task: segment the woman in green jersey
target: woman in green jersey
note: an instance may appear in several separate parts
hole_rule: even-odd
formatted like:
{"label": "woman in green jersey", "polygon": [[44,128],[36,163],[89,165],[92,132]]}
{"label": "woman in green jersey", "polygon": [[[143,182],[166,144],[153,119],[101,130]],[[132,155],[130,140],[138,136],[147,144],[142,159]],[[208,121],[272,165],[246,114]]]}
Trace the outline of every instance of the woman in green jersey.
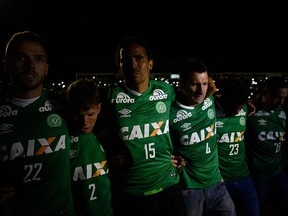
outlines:
{"label": "woman in green jersey", "polygon": [[[69,159],[70,141],[66,122],[62,116],[63,102],[54,94],[50,91],[44,88],[44,80],[48,73],[48,56],[46,44],[42,37],[35,33],[28,31],[15,33],[8,42],[6,47],[4,64],[5,70],[11,78],[11,93],[5,102],[0,105],[0,123],[1,127],[0,138],[0,170],[1,172],[0,183],[1,192],[0,197],[12,198],[8,201],[1,201],[6,207],[1,206],[0,210],[7,209],[8,203],[13,215],[46,216],[69,215],[74,215],[70,180],[70,163]],[[7,215],[1,211],[0,215]]]}
{"label": "woman in green jersey", "polygon": [[82,78],[75,81],[68,86],[66,93],[67,103],[67,107],[69,111],[69,120],[71,139],[71,148],[70,152],[71,168],[72,188],[75,210],[78,216],[93,216],[97,215],[104,216],[112,216],[113,212],[111,202],[112,196],[111,191],[110,180],[108,175],[109,171],[105,151],[93,132],[101,106],[98,88],[93,80]]}

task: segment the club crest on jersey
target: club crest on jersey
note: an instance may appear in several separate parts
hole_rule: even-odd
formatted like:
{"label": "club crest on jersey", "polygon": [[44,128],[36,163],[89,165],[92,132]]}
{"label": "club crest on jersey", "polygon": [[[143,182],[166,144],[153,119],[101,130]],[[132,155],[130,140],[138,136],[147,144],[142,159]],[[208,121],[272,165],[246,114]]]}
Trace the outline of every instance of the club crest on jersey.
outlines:
{"label": "club crest on jersey", "polygon": [[215,113],[213,109],[209,109],[207,112],[208,117],[211,119],[213,119],[215,117]]}
{"label": "club crest on jersey", "polygon": [[54,113],[55,114],[50,114],[47,118],[47,123],[50,127],[54,128],[52,127],[60,127],[62,124],[62,119],[59,115]]}
{"label": "club crest on jersey", "polygon": [[0,118],[3,117],[16,116],[18,112],[18,110],[12,110],[12,108],[8,105],[4,105],[0,106]]}
{"label": "club crest on jersey", "polygon": [[159,101],[156,105],[156,111],[159,113],[165,113],[167,109],[166,104],[165,103],[160,101],[160,103]]}
{"label": "club crest on jersey", "polygon": [[240,123],[240,125],[245,126],[246,124],[246,118],[245,117],[241,117],[239,121]]}
{"label": "club crest on jersey", "polygon": [[118,93],[115,100],[114,98],[110,101],[113,103],[135,103],[135,99],[131,98],[126,94],[122,92]]}
{"label": "club crest on jersey", "polygon": [[168,99],[167,98],[168,95],[164,93],[164,91],[160,89],[156,89],[153,91],[153,95],[149,97],[150,102],[151,101],[158,100]]}

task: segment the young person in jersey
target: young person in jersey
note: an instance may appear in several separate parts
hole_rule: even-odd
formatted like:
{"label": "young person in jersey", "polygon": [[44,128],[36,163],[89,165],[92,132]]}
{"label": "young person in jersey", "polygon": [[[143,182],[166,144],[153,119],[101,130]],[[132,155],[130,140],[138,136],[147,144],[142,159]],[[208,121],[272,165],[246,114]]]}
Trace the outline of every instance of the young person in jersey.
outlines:
{"label": "young person in jersey", "polygon": [[253,102],[256,108],[256,112],[247,118],[247,127],[245,137],[247,162],[254,182],[258,197],[261,215],[266,215],[267,206],[272,206],[272,212],[277,215],[283,215],[283,212],[288,212],[288,178],[287,174],[284,170],[285,159],[283,157],[283,151],[287,145],[286,136],[286,122],[287,114],[282,106],[287,96],[287,85],[281,77],[274,76],[269,78],[264,82],[259,91],[255,101]]}
{"label": "young person in jersey", "polygon": [[[33,32],[27,31],[15,33],[10,39],[6,46],[4,63],[5,69],[11,79],[11,88],[8,94],[7,103],[1,103],[0,108],[1,112],[0,117],[0,169],[1,173],[0,184],[1,189],[2,205],[0,209],[9,211],[13,215],[28,215],[32,216],[37,215],[45,216],[58,215],[75,215],[73,208],[73,202],[71,190],[70,177],[70,162],[69,158],[70,148],[70,139],[66,123],[62,115],[63,101],[60,101],[59,96],[44,88],[44,81],[48,73],[48,53],[46,44],[42,37]],[[6,213],[1,212],[1,215],[6,215]]]}
{"label": "young person in jersey", "polygon": [[170,131],[175,155],[179,155],[184,158],[188,163],[179,170],[180,176],[180,184],[185,202],[187,215],[191,216],[198,215],[206,215],[206,214],[231,216],[235,216],[235,208],[232,200],[225,186],[223,179],[219,170],[219,163],[217,151],[216,118],[214,99],[213,95],[207,97],[207,92],[209,79],[206,65],[198,59],[189,58],[180,64],[180,88],[176,90],[176,99],[172,104],[170,110]]}
{"label": "young person in jersey", "polygon": [[67,107],[69,111],[69,121],[71,140],[71,148],[70,153],[71,167],[72,189],[75,210],[77,215],[86,216],[93,216],[98,215],[113,216],[112,204],[111,201],[112,197],[110,181],[108,174],[109,171],[107,163],[106,154],[101,144],[93,132],[94,127],[101,109],[101,103],[99,95],[99,91],[94,80],[90,79],[82,78],[75,81],[69,85],[66,91]]}
{"label": "young person in jersey", "polygon": [[115,214],[128,216],[135,215],[143,216],[170,215],[185,215],[184,203],[179,188],[179,176],[177,170],[171,162],[171,157],[173,150],[169,130],[169,116],[170,106],[175,97],[173,88],[171,85],[161,81],[150,80],[150,72],[153,67],[153,60],[152,51],[147,42],[140,38],[134,37],[125,37],[118,43],[116,54],[116,63],[125,81],[110,89],[108,93],[107,106],[105,109],[109,131],[109,136],[112,140],[107,144],[113,164],[111,168],[111,180],[116,197],[115,204]]}
{"label": "young person in jersey", "polygon": [[219,162],[219,167],[227,189],[235,205],[237,215],[250,216],[259,216],[259,208],[257,195],[248,167],[246,160],[244,136],[246,128],[246,120],[249,113],[250,115],[250,105],[247,105],[249,91],[249,87],[244,80],[230,80],[217,87],[221,88],[215,95],[215,105],[217,121],[216,123],[218,152]]}

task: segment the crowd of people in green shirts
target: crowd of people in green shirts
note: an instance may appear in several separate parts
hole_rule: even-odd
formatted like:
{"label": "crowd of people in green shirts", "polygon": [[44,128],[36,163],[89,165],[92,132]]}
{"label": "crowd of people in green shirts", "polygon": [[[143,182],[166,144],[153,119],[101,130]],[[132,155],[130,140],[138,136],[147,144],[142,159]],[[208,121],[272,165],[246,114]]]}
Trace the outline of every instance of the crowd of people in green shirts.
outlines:
{"label": "crowd of people in green shirts", "polygon": [[200,59],[190,57],[180,61],[178,67],[180,86],[176,87],[162,81],[150,80],[150,74],[154,65],[153,51],[146,40],[131,36],[121,38],[116,49],[115,63],[124,79],[123,83],[100,89],[92,79],[82,78],[73,81],[61,95],[45,88],[45,80],[49,73],[49,57],[46,42],[39,34],[30,31],[16,32],[7,43],[4,60],[4,69],[11,79],[11,85],[1,97],[0,114],[0,215],[7,216],[17,215],[44,216],[58,215],[81,216],[123,216],[154,216],[158,215],[197,216],[207,215],[240,216],[280,215],[288,210],[288,156],[286,123],[288,89],[285,80],[279,77],[270,77],[259,87],[257,95],[248,101],[248,86],[241,80],[231,80],[217,86],[209,76],[207,67]]}

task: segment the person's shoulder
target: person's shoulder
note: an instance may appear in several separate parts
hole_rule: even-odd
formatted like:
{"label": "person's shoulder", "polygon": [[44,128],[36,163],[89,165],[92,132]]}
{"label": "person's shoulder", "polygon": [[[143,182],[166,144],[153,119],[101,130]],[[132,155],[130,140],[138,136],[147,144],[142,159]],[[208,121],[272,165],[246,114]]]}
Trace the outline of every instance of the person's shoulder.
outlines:
{"label": "person's shoulder", "polygon": [[107,99],[109,100],[113,95],[120,91],[124,88],[124,84],[116,84],[118,85],[114,84],[116,85],[112,85],[100,88],[99,90],[101,102],[104,103],[108,102]]}
{"label": "person's shoulder", "polygon": [[10,85],[2,85],[1,81],[0,83],[1,84],[0,87],[0,105],[2,105],[8,103],[9,101],[12,97],[12,90]]}
{"label": "person's shoulder", "polygon": [[150,84],[156,86],[160,88],[165,88],[170,89],[174,91],[174,87],[170,84],[166,82],[158,80],[152,80],[151,79]]}
{"label": "person's shoulder", "polygon": [[214,102],[217,97],[218,99],[221,98],[217,96],[220,96],[216,94],[213,94],[209,96],[204,99],[204,101],[213,101]]}
{"label": "person's shoulder", "polygon": [[170,84],[161,80],[153,80],[153,79],[149,81],[151,84],[156,85],[164,85],[162,86],[170,85]]}
{"label": "person's shoulder", "polygon": [[215,104],[215,108],[218,109],[222,109],[221,104],[221,99],[220,101],[221,95],[219,94],[214,93],[213,95],[213,99]]}
{"label": "person's shoulder", "polygon": [[150,83],[150,85],[153,87],[150,89],[153,89],[153,94],[162,95],[163,95],[164,98],[168,99],[168,98],[172,101],[176,100],[175,99],[175,88],[170,84],[163,81],[152,80]]}
{"label": "person's shoulder", "polygon": [[47,99],[59,102],[60,103],[64,103],[66,99],[65,97],[66,97],[65,93],[61,93],[53,91],[54,90],[44,89],[44,94],[46,94]]}
{"label": "person's shoulder", "polygon": [[66,101],[66,95],[63,91],[63,93],[56,92],[52,90],[48,89],[44,89],[44,90],[41,97],[45,97],[44,99],[46,104],[52,106],[55,111],[57,110],[57,112],[61,112],[62,117],[63,116],[66,116],[66,112],[63,110],[65,110],[67,106]]}
{"label": "person's shoulder", "polygon": [[125,83],[121,82],[123,83],[119,83],[111,85],[107,87],[103,88],[103,90],[109,93],[109,92],[121,89],[125,89],[126,87]]}

